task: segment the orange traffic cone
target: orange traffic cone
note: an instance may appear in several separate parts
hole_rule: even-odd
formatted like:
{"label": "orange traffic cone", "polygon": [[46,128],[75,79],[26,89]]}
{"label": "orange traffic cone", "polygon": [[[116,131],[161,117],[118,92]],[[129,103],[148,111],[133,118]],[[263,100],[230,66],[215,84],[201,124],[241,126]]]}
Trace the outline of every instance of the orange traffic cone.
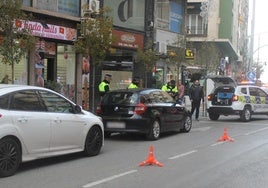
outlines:
{"label": "orange traffic cone", "polygon": [[149,154],[146,160],[140,163],[139,166],[150,165],[154,165],[154,164],[160,167],[164,166],[163,165],[163,164],[157,161],[154,156],[153,152],[153,148],[151,145],[149,149]]}
{"label": "orange traffic cone", "polygon": [[228,133],[227,132],[227,128],[224,128],[224,132],[222,136],[221,135],[221,139],[220,137],[217,141],[229,141],[233,142],[235,140],[233,138],[229,137]]}

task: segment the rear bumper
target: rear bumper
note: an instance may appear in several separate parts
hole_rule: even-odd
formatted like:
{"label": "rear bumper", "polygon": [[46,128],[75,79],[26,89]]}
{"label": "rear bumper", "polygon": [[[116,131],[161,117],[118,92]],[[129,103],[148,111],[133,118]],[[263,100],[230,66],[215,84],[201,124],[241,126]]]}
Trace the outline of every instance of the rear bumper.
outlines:
{"label": "rear bumper", "polygon": [[235,110],[231,107],[209,107],[211,108],[207,109],[207,112],[210,113],[219,114],[226,115],[230,115],[239,114],[240,111],[239,110]]}
{"label": "rear bumper", "polygon": [[122,133],[127,132],[140,133],[144,133],[144,134],[148,133],[150,129],[151,121],[150,119],[140,118],[142,119],[123,119],[125,118],[115,119],[107,118],[103,117],[104,131],[109,132],[117,132]]}

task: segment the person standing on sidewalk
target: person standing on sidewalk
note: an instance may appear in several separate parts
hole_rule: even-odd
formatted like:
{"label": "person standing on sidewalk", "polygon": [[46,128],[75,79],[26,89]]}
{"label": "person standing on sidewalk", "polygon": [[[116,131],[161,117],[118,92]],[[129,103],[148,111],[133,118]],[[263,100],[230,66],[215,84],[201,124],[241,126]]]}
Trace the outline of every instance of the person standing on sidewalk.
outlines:
{"label": "person standing on sidewalk", "polygon": [[110,84],[112,77],[113,76],[109,74],[105,74],[104,79],[99,85],[98,87],[100,96],[103,97],[105,94],[106,93],[109,91],[110,91]]}
{"label": "person standing on sidewalk", "polygon": [[202,100],[203,103],[204,101],[204,95],[203,88],[200,86],[199,81],[200,80],[195,80],[192,86],[190,87],[189,96],[191,103],[191,114],[192,116],[195,111],[195,118],[198,122],[199,120],[199,112],[201,100]]}
{"label": "person standing on sidewalk", "polygon": [[185,87],[182,83],[181,79],[178,80],[177,89],[178,89],[177,102],[180,104],[185,103],[184,97]]}

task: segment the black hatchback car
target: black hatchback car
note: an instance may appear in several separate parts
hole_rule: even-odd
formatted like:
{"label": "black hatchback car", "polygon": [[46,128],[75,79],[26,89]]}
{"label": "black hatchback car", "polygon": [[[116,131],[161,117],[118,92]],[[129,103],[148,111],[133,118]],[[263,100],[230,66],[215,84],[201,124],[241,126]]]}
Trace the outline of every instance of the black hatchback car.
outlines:
{"label": "black hatchback car", "polygon": [[167,93],[159,89],[150,89],[147,88],[143,89],[128,89],[111,91],[105,94],[97,108],[97,114],[103,118],[105,135],[109,137],[111,133],[141,133],[146,135],[147,139],[152,140],[157,140],[163,132],[178,130],[184,132],[190,132],[192,125],[192,121],[190,111],[186,109],[186,107],[176,103],[172,97]]}

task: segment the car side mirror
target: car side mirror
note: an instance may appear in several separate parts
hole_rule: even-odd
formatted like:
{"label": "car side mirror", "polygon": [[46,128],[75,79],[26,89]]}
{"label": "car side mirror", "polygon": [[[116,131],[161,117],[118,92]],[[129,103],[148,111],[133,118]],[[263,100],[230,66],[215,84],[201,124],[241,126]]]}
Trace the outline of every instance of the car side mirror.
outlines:
{"label": "car side mirror", "polygon": [[77,114],[81,113],[82,110],[81,107],[82,106],[76,105],[74,107],[74,113]]}

